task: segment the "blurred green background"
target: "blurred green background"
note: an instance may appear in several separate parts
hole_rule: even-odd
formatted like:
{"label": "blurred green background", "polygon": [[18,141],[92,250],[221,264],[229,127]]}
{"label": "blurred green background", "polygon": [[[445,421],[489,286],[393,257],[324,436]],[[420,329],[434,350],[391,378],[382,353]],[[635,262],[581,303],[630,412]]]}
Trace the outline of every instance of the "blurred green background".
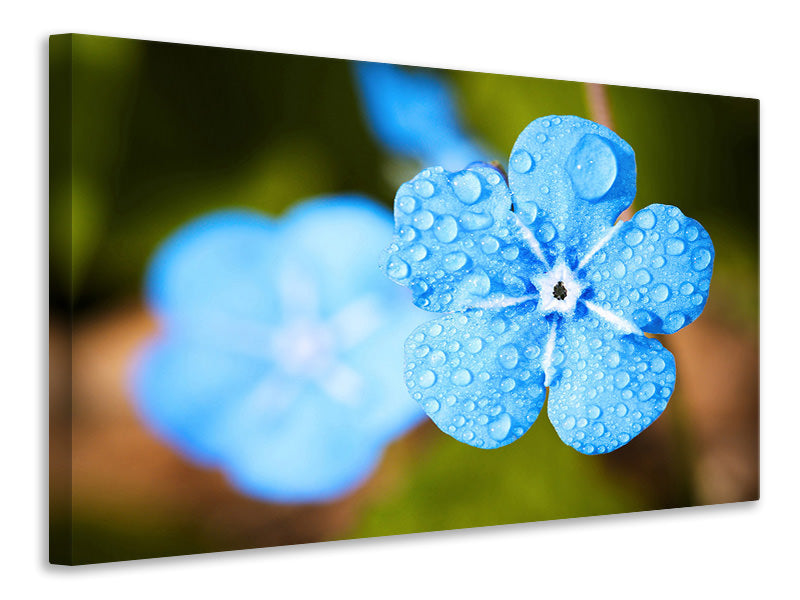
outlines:
{"label": "blurred green background", "polygon": [[[239,496],[219,474],[191,466],[141,426],[131,408],[124,386],[125,367],[133,350],[155,330],[140,296],[144,268],[157,244],[193,217],[224,206],[248,206],[276,216],[294,203],[318,194],[358,190],[390,208],[397,185],[423,167],[387,154],[371,136],[362,113],[350,62],[337,60],[78,35],[51,37],[50,77],[51,165],[50,231],[51,377],[51,559],[81,563],[531,521],[753,499],[758,497],[758,420],[759,108],[757,100],[609,86],[603,89],[614,128],[636,151],[638,178],[637,208],[653,203],[674,204],[708,228],[717,252],[709,305],[697,323],[663,341],[678,360],[678,386],[668,409],[650,430],[610,456],[586,457],[562,444],[544,417],[520,441],[496,451],[482,451],[460,444],[426,423],[389,449],[380,470],[362,490],[328,505],[276,506]],[[596,115],[585,84],[468,72],[439,71],[453,87],[467,128],[504,163],[518,134],[532,119],[550,114]]]}

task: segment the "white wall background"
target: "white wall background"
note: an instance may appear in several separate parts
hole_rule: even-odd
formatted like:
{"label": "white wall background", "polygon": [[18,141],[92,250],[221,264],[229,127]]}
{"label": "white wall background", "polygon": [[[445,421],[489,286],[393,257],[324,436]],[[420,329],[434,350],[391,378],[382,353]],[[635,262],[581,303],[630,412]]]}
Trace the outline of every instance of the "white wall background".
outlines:
{"label": "white wall background", "polygon": [[[608,597],[787,597],[797,592],[798,458],[800,413],[796,380],[798,271],[795,245],[800,234],[800,89],[797,84],[798,36],[790,2],[610,2],[606,1],[450,3],[450,7],[417,0],[308,2],[94,1],[64,2],[8,2],[2,10],[0,169],[2,299],[0,453],[2,460],[0,570],[4,597],[115,598],[222,598],[312,595],[385,598],[511,596],[543,598]],[[46,565],[46,419],[47,35],[73,32],[410,64],[754,97],[762,100],[762,501],[753,503],[408,536],[69,569]]]}

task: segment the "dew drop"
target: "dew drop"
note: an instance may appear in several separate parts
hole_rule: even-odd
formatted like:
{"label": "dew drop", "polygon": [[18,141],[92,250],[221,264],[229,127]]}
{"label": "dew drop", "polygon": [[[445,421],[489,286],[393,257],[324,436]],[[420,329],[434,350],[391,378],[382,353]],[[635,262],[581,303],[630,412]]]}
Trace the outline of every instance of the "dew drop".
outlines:
{"label": "dew drop", "polygon": [[519,353],[516,347],[512,344],[507,344],[500,348],[498,354],[498,361],[503,368],[512,369],[517,366],[519,359]]}
{"label": "dew drop", "polygon": [[675,332],[683,326],[685,322],[685,318],[683,314],[678,313],[674,312],[669,314],[664,320],[665,328],[669,334],[670,333]]}
{"label": "dew drop", "polygon": [[510,165],[513,170],[519,173],[526,173],[530,171],[533,165],[533,160],[528,152],[524,150],[518,150],[512,154],[510,161]]}
{"label": "dew drop", "polygon": [[452,184],[456,195],[460,201],[466,204],[473,204],[480,198],[481,192],[481,183],[477,175],[470,171],[462,171],[454,176],[452,180]]}
{"label": "dew drop", "polygon": [[436,380],[436,376],[434,372],[430,370],[424,370],[417,376],[417,382],[421,388],[429,388],[434,384]]}
{"label": "dew drop", "polygon": [[444,365],[446,361],[446,356],[444,352],[440,350],[434,350],[430,355],[429,359],[429,364],[434,367],[438,367]]}
{"label": "dew drop", "polygon": [[572,416],[568,416],[562,423],[562,427],[566,430],[570,430],[574,428],[576,423],[576,419]]}
{"label": "dew drop", "polygon": [[639,391],[639,398],[642,400],[647,400],[651,398],[655,393],[656,389],[655,385],[651,382],[645,382],[641,387]]}
{"label": "dew drop", "polygon": [[420,261],[426,258],[428,254],[428,250],[427,247],[421,244],[413,244],[408,250],[408,255],[411,260],[416,261]]}
{"label": "dew drop", "polygon": [[676,238],[671,238],[665,242],[665,250],[668,255],[676,256],[681,254],[685,249],[685,244],[682,239]]}
{"label": "dew drop", "polygon": [[390,277],[394,279],[402,279],[408,276],[409,272],[409,265],[401,259],[397,257],[391,257],[387,265],[387,272]]}
{"label": "dew drop", "polygon": [[469,231],[474,231],[488,228],[495,222],[491,214],[484,212],[474,212],[466,211],[460,217],[460,221],[463,228]]}
{"label": "dew drop", "polygon": [[435,193],[435,188],[432,182],[426,179],[418,179],[414,184],[414,188],[417,193],[424,198],[430,198]]}
{"label": "dew drop", "polygon": [[649,209],[643,209],[637,213],[634,217],[634,221],[637,225],[643,229],[652,229],[655,225],[656,221],[656,217],[654,213]]}
{"label": "dew drop", "polygon": [[467,369],[459,369],[453,374],[452,378],[452,382],[457,385],[461,386],[465,386],[469,385],[472,381],[473,377],[471,372]]}
{"label": "dew drop", "polygon": [[642,242],[644,235],[640,229],[636,228],[631,228],[625,235],[625,242],[630,246],[635,246]]}
{"label": "dew drop", "polygon": [[471,337],[466,343],[466,349],[470,352],[474,354],[478,353],[483,347],[483,342],[482,338],[478,337]]}
{"label": "dew drop", "polygon": [[469,275],[465,280],[465,289],[471,294],[479,296],[485,296],[489,293],[491,285],[489,277],[483,271],[478,271]]}
{"label": "dew drop", "polygon": [[497,419],[488,426],[488,432],[490,437],[496,441],[502,441],[507,437],[511,427],[511,421],[510,416],[506,413],[502,413]]}
{"label": "dew drop", "polygon": [[580,198],[591,201],[600,200],[612,187],[617,177],[617,161],[609,141],[599,135],[588,134],[583,136],[568,157],[565,166],[575,192]]}
{"label": "dew drop", "polygon": [[443,260],[443,265],[446,270],[453,272],[462,268],[467,262],[467,256],[464,252],[456,251],[445,256]]}
{"label": "dew drop", "polygon": [[516,381],[512,378],[506,378],[501,381],[500,385],[500,389],[505,392],[509,392],[513,390],[516,386]]}
{"label": "dew drop", "polygon": [[655,373],[661,373],[666,367],[666,363],[661,357],[657,356],[651,361],[651,370]]}
{"label": "dew drop", "polygon": [[616,261],[612,268],[613,274],[618,278],[623,278],[625,275],[627,270],[624,264],[620,261]]}
{"label": "dew drop", "polygon": [[587,416],[591,419],[596,419],[600,416],[601,412],[601,410],[598,406],[594,405],[590,405],[587,410]]}
{"label": "dew drop", "polygon": [[618,352],[612,350],[607,354],[605,359],[607,363],[610,367],[615,368],[620,364],[620,356]]}
{"label": "dew drop", "polygon": [[482,249],[484,253],[489,254],[495,253],[499,248],[499,241],[492,236],[488,235],[482,238],[480,244]]}
{"label": "dew drop", "polygon": [[442,215],[437,218],[434,227],[434,235],[440,242],[447,243],[451,242],[458,236],[458,228],[457,223],[453,216],[449,215]]}
{"label": "dew drop", "polygon": [[706,248],[700,248],[695,250],[692,254],[692,265],[695,270],[700,271],[704,270],[710,264],[711,260],[711,254]]}
{"label": "dew drop", "polygon": [[547,141],[547,136],[544,134],[541,133],[536,136],[536,140],[541,143],[543,143]]}
{"label": "dew drop", "polygon": [[555,226],[548,222],[544,222],[540,227],[538,231],[538,238],[542,243],[547,243],[553,240],[556,234]]}
{"label": "dew drop", "polygon": [[415,227],[421,230],[428,230],[432,226],[434,222],[434,218],[433,214],[429,211],[423,209],[416,212],[412,217],[412,221]]}
{"label": "dew drop", "polygon": [[637,285],[645,285],[651,281],[651,275],[649,271],[645,269],[640,269],[634,274],[634,279]]}
{"label": "dew drop", "polygon": [[664,302],[669,296],[669,289],[666,285],[662,283],[655,286],[650,292],[650,297],[656,302]]}
{"label": "dew drop", "polygon": [[439,402],[434,399],[427,399],[423,404],[425,411],[430,414],[435,413],[439,410],[440,406]]}
{"label": "dew drop", "polygon": [[397,203],[397,207],[403,212],[409,214],[415,210],[416,206],[416,201],[414,197],[406,195],[398,198]]}
{"label": "dew drop", "polygon": [[614,381],[616,388],[622,389],[626,387],[630,382],[630,378],[629,374],[625,371],[619,371],[615,376]]}

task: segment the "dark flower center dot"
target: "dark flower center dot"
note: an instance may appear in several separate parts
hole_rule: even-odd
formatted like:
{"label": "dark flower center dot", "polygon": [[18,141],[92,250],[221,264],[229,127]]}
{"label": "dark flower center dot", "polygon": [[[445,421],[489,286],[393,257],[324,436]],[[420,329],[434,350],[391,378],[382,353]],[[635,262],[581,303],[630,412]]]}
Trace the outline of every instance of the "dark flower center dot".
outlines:
{"label": "dark flower center dot", "polygon": [[562,281],[559,281],[554,287],[553,292],[553,296],[557,299],[563,301],[567,296],[567,290]]}

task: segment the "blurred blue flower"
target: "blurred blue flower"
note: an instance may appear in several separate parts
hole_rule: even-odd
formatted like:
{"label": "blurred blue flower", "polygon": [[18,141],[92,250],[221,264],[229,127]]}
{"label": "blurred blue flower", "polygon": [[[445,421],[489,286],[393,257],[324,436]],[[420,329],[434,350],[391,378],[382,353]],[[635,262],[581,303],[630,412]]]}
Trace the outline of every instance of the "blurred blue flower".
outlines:
{"label": "blurred blue flower", "polygon": [[485,158],[485,153],[462,129],[454,98],[444,81],[431,73],[420,70],[413,71],[389,64],[365,62],[355,62],[354,66],[357,83],[368,122],[376,138],[391,152],[417,160],[423,164],[440,165],[448,169],[460,169],[470,163]]}
{"label": "blurred blue flower", "polygon": [[409,329],[421,323],[425,314],[412,306],[406,293],[395,286],[378,271],[380,255],[391,228],[391,214],[367,200],[347,195],[302,203],[279,221],[246,211],[222,212],[203,217],[180,230],[163,245],[152,260],[147,280],[148,301],[160,320],[163,332],[142,351],[133,373],[134,394],[143,417],[162,436],[198,463],[222,468],[237,488],[256,497],[283,502],[327,501],[354,489],[373,471],[386,445],[425,416],[403,390],[401,343]]}
{"label": "blurred blue flower", "polygon": [[418,327],[406,341],[406,382],[409,390],[440,429],[463,442],[481,448],[498,448],[519,439],[537,418],[549,387],[548,416],[563,441],[584,454],[606,453],[624,445],[656,419],[665,408],[675,385],[675,359],[661,344],[643,333],[673,333],[696,319],[704,308],[709,290],[714,251],[709,235],[698,222],[684,216],[676,206],[652,205],[637,212],[631,221],[614,223],[634,198],[636,171],[633,149],[613,132],[591,121],[570,116],[538,118],[521,133],[510,156],[508,183],[496,168],[479,163],[452,174],[439,167],[427,169],[400,187],[395,200],[395,235],[387,257],[387,275],[412,289],[415,305],[430,311],[452,313]]}

